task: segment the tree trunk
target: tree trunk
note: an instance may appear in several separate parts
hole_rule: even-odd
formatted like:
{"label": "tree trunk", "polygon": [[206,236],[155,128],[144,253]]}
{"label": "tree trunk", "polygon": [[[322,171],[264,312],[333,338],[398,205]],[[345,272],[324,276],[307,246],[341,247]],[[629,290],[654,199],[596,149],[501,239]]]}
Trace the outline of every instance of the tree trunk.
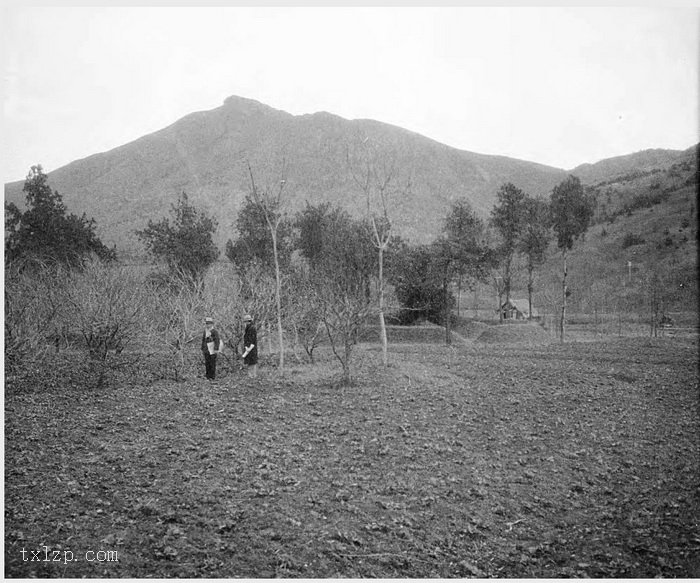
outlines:
{"label": "tree trunk", "polygon": [[560,342],[564,343],[565,333],[565,325],[567,302],[567,288],[566,284],[567,272],[567,251],[565,247],[562,252],[563,262],[562,296],[562,304],[560,324]]}
{"label": "tree trunk", "polygon": [[352,315],[346,313],[344,325],[344,358],[342,361],[343,373],[342,384],[348,387],[351,383],[351,361],[353,346],[352,338],[355,334],[356,328],[352,323]]}
{"label": "tree trunk", "polygon": [[381,244],[379,247],[379,273],[378,292],[380,335],[380,338],[382,346],[382,363],[384,367],[388,367],[388,344],[384,313],[384,291],[383,268],[383,253],[384,249]]}
{"label": "tree trunk", "polygon": [[292,350],[297,363],[300,364],[302,363],[302,360],[298,354],[299,338],[299,334],[297,325],[296,324],[292,327],[294,329]]}
{"label": "tree trunk", "polygon": [[349,386],[351,382],[350,367],[350,362],[352,346],[351,343],[346,340],[345,347],[345,358],[342,364],[343,366],[343,386]]}
{"label": "tree trunk", "polygon": [[271,228],[271,232],[273,241],[273,252],[275,265],[276,283],[276,288],[275,292],[276,296],[277,323],[278,331],[279,363],[279,370],[280,374],[284,374],[284,349],[283,332],[282,319],[281,296],[281,279],[278,255],[277,242],[277,233],[276,228]]}
{"label": "tree trunk", "polygon": [[448,283],[446,279],[443,282],[443,291],[444,313],[444,322],[446,338],[445,337],[446,345],[451,345],[452,341],[450,324],[451,318],[448,294]]}
{"label": "tree trunk", "polygon": [[506,301],[507,303],[510,299],[511,277],[511,260],[509,257],[506,261],[505,265],[504,282]]}
{"label": "tree trunk", "polygon": [[460,317],[461,315],[461,300],[462,278],[462,274],[461,272],[459,273],[458,282],[457,307],[457,316]]}
{"label": "tree trunk", "polygon": [[503,291],[499,288],[497,292],[498,298],[498,303],[499,325],[501,322],[502,324],[504,319],[503,314],[503,308],[502,310],[503,303],[502,298],[503,300]]}
{"label": "tree trunk", "polygon": [[528,319],[531,320],[532,318],[532,294],[534,286],[533,275],[533,270],[531,266],[528,270],[528,287],[527,285],[528,293],[528,311],[529,309]]}

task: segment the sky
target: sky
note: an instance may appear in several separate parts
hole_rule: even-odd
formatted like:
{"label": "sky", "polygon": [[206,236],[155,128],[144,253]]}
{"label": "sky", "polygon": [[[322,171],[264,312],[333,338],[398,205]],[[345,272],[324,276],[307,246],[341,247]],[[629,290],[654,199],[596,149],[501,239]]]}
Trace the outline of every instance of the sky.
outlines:
{"label": "sky", "polygon": [[198,7],[25,6],[11,3],[0,11],[2,75],[2,131],[0,160],[3,182],[23,179],[33,164],[41,164],[47,173],[79,158],[109,150],[167,126],[190,113],[217,108],[230,95],[244,96],[296,115],[325,111],[350,119],[368,118],[400,126],[448,145],[473,152],[508,156],[565,169],[650,148],[686,149],[700,141],[699,102],[700,8],[696,6],[548,7],[403,6],[383,7],[338,6]]}

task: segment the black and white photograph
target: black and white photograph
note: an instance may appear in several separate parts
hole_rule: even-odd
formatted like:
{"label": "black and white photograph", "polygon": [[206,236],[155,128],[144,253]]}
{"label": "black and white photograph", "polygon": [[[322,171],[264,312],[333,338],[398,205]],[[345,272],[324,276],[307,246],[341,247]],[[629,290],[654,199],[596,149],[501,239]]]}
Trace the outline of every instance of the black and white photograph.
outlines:
{"label": "black and white photograph", "polygon": [[10,579],[613,579],[700,579],[700,406],[698,262],[698,163],[700,151],[700,2],[524,6],[520,5],[319,3],[102,5],[10,2],[0,7],[2,117],[0,163],[4,187],[4,577]]}

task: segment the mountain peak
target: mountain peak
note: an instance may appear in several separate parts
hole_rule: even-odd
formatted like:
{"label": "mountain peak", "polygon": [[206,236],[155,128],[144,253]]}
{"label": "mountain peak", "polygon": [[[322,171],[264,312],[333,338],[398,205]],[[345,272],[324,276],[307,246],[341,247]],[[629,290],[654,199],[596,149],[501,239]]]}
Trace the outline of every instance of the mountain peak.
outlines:
{"label": "mountain peak", "polygon": [[232,95],[224,99],[223,105],[229,107],[256,107],[260,108],[271,109],[270,107],[256,100],[236,95]]}
{"label": "mountain peak", "polygon": [[233,95],[226,98],[223,103],[223,109],[228,112],[245,113],[270,114],[270,113],[281,114],[288,116],[292,115],[282,110],[277,109],[253,99]]}

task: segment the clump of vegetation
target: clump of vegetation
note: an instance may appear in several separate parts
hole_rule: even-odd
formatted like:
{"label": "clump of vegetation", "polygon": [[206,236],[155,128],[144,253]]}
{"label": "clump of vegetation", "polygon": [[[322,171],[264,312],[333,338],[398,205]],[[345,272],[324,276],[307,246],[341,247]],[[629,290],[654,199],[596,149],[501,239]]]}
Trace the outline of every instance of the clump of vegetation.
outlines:
{"label": "clump of vegetation", "polygon": [[631,233],[627,233],[623,239],[622,244],[622,249],[626,249],[632,246],[639,245],[645,243],[645,239],[637,234]]}
{"label": "clump of vegetation", "polygon": [[112,260],[116,258],[116,250],[107,248],[96,235],[96,223],[93,219],[68,213],[61,195],[49,186],[48,177],[43,171],[41,165],[32,166],[22,189],[26,195],[27,210],[22,211],[13,203],[6,204],[5,231],[5,258],[8,263],[22,259],[45,263],[58,263],[69,266],[77,266],[88,256],[94,254],[103,260]]}
{"label": "clump of vegetation", "polygon": [[183,192],[176,203],[171,207],[172,223],[167,217],[158,221],[149,220],[146,228],[136,233],[150,254],[158,260],[164,260],[173,274],[183,273],[193,280],[201,280],[207,269],[219,256],[219,251],[213,241],[213,234],[218,226],[215,220],[189,203],[187,194]]}
{"label": "clump of vegetation", "polygon": [[664,191],[651,193],[643,192],[635,195],[625,209],[628,212],[632,212],[639,209],[649,208],[668,200],[672,191],[666,190]]}

